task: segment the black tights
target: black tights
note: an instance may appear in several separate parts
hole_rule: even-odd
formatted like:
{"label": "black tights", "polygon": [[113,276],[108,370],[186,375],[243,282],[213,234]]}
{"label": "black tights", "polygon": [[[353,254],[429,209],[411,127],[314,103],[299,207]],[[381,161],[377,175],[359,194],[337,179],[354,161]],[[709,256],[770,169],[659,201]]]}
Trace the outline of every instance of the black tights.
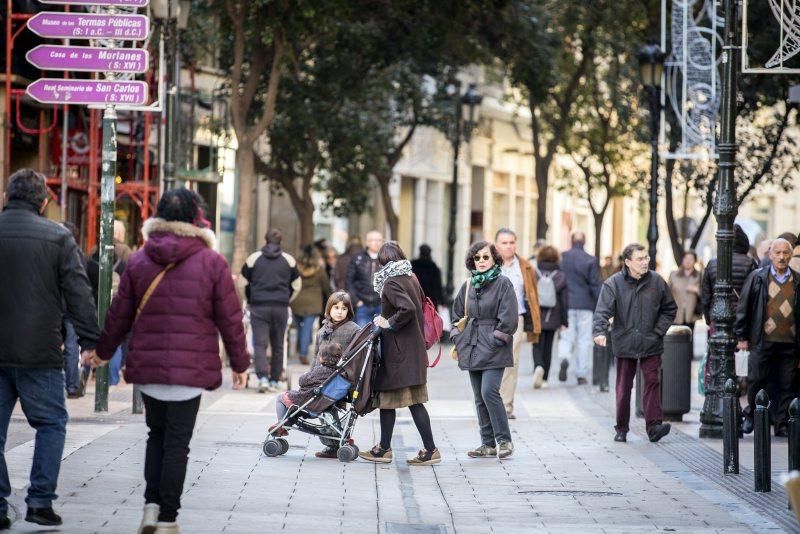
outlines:
{"label": "black tights", "polygon": [[[413,419],[422,439],[424,447],[428,451],[432,451],[436,449],[433,438],[430,419],[428,412],[423,404],[416,404],[409,407]],[[391,446],[391,441],[396,419],[396,410],[392,409],[380,409],[380,422],[381,430],[380,447],[388,450]]]}

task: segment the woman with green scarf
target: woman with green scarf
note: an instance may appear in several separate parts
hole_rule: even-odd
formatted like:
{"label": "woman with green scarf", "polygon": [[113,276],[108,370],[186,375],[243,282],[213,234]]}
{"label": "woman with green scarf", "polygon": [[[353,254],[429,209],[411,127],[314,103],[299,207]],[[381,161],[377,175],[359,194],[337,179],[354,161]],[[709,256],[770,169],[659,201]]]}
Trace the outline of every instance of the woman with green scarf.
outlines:
{"label": "woman with green scarf", "polygon": [[501,258],[494,245],[486,241],[480,241],[471,246],[466,258],[466,266],[473,275],[461,288],[456,296],[452,312],[454,323],[450,336],[455,346],[459,367],[469,372],[478,418],[482,443],[477,449],[467,452],[471,458],[508,457],[513,451],[508,420],[500,393],[500,387],[505,367],[513,367],[512,339],[518,325],[519,309],[512,282],[500,273]]}

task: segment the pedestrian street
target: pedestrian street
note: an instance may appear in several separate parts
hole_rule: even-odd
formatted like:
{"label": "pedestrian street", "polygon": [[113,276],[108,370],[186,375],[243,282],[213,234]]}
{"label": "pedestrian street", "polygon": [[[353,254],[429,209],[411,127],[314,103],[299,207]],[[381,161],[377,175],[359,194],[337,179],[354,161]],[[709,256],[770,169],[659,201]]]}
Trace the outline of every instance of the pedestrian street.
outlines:
{"label": "pedestrian street", "polygon": [[[506,460],[468,458],[465,452],[480,442],[467,377],[447,358],[429,372],[433,431],[444,460],[435,467],[409,467],[404,460],[420,449],[419,438],[407,411],[400,411],[394,441],[395,462],[384,466],[357,460],[348,464],[313,457],[322,444],[296,431],[289,432],[290,450],[286,455],[268,459],[260,450],[266,429],[274,420],[274,394],[258,394],[254,390],[232,391],[227,383],[218,391],[205,394],[190,454],[180,519],[183,532],[403,533],[570,532],[789,532],[793,520],[782,504],[782,487],[774,481],[772,494],[760,494],[774,504],[771,509],[751,503],[753,493],[724,489],[719,452],[696,438],[696,423],[681,423],[658,445],[647,441],[641,419],[633,421],[628,443],[613,443],[613,398],[588,386],[564,385],[552,379],[549,389],[531,389],[531,363],[524,356],[518,392],[517,419],[511,421],[516,453]],[[130,415],[130,386],[112,389],[109,415],[92,414],[92,395],[68,403],[71,414],[55,509],[64,516],[63,526],[49,532],[80,533],[96,532],[135,533],[142,513],[142,476],[146,430],[142,415]],[[18,411],[10,428],[6,454],[14,490],[10,501],[17,516],[11,532],[42,532],[47,530],[20,520],[32,452],[33,434]],[[374,445],[379,429],[376,415],[371,415],[356,425],[356,442],[362,450]],[[747,446],[744,440],[742,456],[746,467]],[[296,377],[304,368],[291,366]]]}

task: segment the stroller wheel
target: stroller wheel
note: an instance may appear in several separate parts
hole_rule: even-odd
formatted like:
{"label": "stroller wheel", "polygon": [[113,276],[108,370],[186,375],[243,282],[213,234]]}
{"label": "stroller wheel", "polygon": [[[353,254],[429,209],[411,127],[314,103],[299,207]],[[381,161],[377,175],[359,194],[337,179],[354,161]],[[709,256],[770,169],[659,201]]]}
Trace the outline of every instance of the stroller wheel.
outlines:
{"label": "stroller wheel", "polygon": [[287,440],[283,438],[279,438],[276,440],[280,446],[280,450],[279,455],[284,455],[289,449],[289,444]]}
{"label": "stroller wheel", "polygon": [[[274,457],[278,456],[282,454],[282,447],[278,440],[270,439],[264,443],[263,447],[263,451],[266,456],[270,457]],[[287,444],[287,450],[288,448],[288,442]]]}
{"label": "stroller wheel", "polygon": [[338,449],[337,453],[337,457],[340,462],[349,462],[354,460],[358,455],[358,450],[355,446],[351,445],[346,445]]}

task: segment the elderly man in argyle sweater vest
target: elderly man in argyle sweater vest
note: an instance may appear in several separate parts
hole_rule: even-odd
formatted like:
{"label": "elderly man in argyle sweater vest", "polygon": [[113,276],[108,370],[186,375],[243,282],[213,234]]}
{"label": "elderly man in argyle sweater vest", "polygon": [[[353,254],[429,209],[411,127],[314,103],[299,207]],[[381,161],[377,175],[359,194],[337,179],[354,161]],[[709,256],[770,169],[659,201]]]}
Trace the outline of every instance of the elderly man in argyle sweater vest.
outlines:
{"label": "elderly man in argyle sweater vest", "polygon": [[739,350],[750,350],[748,369],[748,404],[742,429],[747,434],[753,430],[752,416],[755,408],[755,397],[760,389],[765,388],[773,372],[777,372],[777,378],[780,384],[780,399],[771,399],[779,405],[775,423],[775,435],[781,437],[788,436],[787,420],[789,403],[797,393],[798,364],[800,353],[800,310],[798,306],[798,288],[800,284],[800,275],[788,267],[792,252],[791,244],[782,238],[772,242],[770,253],[771,265],[753,271],[746,280],[737,307],[735,329]]}

